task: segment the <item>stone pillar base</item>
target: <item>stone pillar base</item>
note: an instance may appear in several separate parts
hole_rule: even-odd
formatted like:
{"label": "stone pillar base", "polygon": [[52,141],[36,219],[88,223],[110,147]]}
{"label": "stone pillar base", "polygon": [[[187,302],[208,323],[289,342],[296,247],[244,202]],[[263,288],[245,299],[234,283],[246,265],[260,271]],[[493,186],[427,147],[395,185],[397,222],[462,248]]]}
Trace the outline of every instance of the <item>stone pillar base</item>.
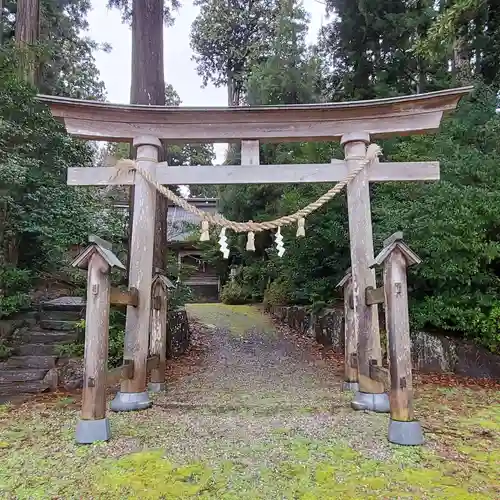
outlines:
{"label": "stone pillar base", "polygon": [[99,441],[108,441],[111,436],[110,427],[108,419],[104,418],[105,419],[93,420],[79,420],[77,424],[75,439],[78,444],[90,444]]}
{"label": "stone pillar base", "polygon": [[148,384],[148,388],[149,392],[156,393],[160,393],[165,392],[166,388],[166,384],[164,383],[151,382]]}
{"label": "stone pillar base", "polygon": [[377,412],[382,413],[390,413],[390,407],[389,398],[387,393],[374,394],[370,393],[357,392],[354,397],[351,403],[351,407],[355,410],[364,410]]}
{"label": "stone pillar base", "polygon": [[422,445],[424,441],[423,433],[421,425],[418,421],[397,421],[390,419],[388,431],[388,440],[392,443],[407,446],[415,446]]}
{"label": "stone pillar base", "polygon": [[344,381],[342,385],[342,391],[360,392],[359,391],[359,383],[357,382],[350,382]]}
{"label": "stone pillar base", "polygon": [[136,393],[128,393],[118,392],[115,397],[110,404],[110,409],[115,412],[134,411],[142,410],[150,408],[152,406],[152,402],[149,398],[149,395],[147,391]]}

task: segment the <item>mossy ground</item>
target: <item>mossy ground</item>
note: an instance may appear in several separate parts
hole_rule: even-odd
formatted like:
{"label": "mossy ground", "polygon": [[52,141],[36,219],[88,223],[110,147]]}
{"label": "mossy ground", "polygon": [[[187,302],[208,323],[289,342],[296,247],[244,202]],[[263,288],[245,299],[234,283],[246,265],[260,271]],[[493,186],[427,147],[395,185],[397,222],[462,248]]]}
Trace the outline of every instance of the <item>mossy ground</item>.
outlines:
{"label": "mossy ground", "polygon": [[171,383],[166,395],[156,397],[154,408],[140,413],[109,414],[113,435],[111,442],[78,447],[74,442],[74,430],[78,415],[78,397],[63,396],[27,403],[18,407],[0,406],[0,498],[124,498],[311,499],[369,499],[373,498],[490,499],[499,498],[500,426],[500,401],[498,392],[492,389],[444,388],[432,384],[418,385],[416,406],[426,433],[426,446],[419,448],[398,447],[386,443],[387,415],[353,412],[349,407],[349,394],[341,394],[332,361],[325,362],[312,345],[301,343],[299,348],[293,338],[276,331],[257,309],[211,305],[192,308],[191,312],[205,322],[220,327],[207,334],[207,355],[198,369]]}

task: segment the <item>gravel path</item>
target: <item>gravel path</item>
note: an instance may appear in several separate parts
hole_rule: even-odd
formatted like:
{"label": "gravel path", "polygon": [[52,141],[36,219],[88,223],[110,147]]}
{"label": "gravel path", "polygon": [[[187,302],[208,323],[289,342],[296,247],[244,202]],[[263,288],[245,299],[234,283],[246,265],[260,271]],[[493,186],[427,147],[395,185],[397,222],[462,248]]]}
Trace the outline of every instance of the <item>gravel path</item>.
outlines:
{"label": "gravel path", "polygon": [[[247,306],[226,306],[219,304],[190,306],[189,315],[209,327],[208,335],[209,350],[200,371],[171,384],[165,396],[156,397],[153,411],[162,411],[167,419],[176,429],[175,443],[168,439],[167,454],[175,458],[185,460],[229,459],[242,458],[246,462],[274,461],[280,459],[280,441],[283,437],[295,439],[341,441],[372,458],[384,458],[390,452],[385,439],[387,420],[386,416],[353,412],[349,406],[351,395],[340,392],[341,378],[321,358],[313,344],[285,331],[277,331],[268,318],[255,308]],[[261,444],[263,453],[255,453]]]}

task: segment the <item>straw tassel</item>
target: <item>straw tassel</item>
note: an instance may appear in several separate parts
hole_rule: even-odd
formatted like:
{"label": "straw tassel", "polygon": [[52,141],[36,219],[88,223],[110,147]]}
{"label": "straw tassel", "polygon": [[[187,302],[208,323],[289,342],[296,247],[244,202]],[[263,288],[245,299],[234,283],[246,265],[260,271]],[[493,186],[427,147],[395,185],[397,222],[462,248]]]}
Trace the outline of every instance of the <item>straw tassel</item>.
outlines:
{"label": "straw tassel", "polygon": [[298,219],[297,228],[296,237],[305,237],[305,219],[306,218],[302,217]]}
{"label": "straw tassel", "polygon": [[247,235],[247,239],[246,250],[254,252],[255,250],[255,236],[254,232],[250,231]]}
{"label": "straw tassel", "polygon": [[203,220],[201,224],[201,230],[200,241],[208,241],[210,240],[209,229],[209,223],[207,220]]}
{"label": "straw tassel", "polygon": [[283,237],[281,233],[281,227],[278,227],[277,234],[276,232],[275,239],[278,256],[281,257],[285,254],[285,249],[283,243]]}
{"label": "straw tassel", "polygon": [[220,250],[223,254],[223,259],[228,259],[230,251],[227,245],[227,238],[225,232],[226,232],[226,228],[224,226],[221,230],[219,240]]}
{"label": "straw tassel", "polygon": [[[249,231],[247,234],[247,239],[246,250],[254,252],[255,250],[255,234],[253,231]],[[252,222],[254,221],[250,221],[248,222]]]}

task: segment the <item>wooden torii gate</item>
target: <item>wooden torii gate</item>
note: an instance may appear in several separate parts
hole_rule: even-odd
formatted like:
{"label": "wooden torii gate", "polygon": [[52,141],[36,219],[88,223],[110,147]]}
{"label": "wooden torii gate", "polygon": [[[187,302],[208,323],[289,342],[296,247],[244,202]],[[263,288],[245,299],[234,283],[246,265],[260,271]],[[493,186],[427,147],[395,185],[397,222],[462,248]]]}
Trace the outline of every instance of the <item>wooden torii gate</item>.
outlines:
{"label": "wooden torii gate", "polygon": [[[444,113],[455,109],[460,98],[470,92],[471,88],[467,87],[410,96],[357,102],[302,105],[223,108],[204,108],[121,105],[40,95],[40,100],[50,106],[53,115],[63,120],[67,132],[82,139],[117,142],[132,142],[137,151],[137,162],[161,184],[177,185],[204,184],[329,183],[340,181],[359,166],[371,140],[390,136],[419,134],[438,130]],[[367,288],[375,288],[375,274],[371,266],[374,260],[369,183],[380,181],[418,181],[439,180],[440,172],[438,162],[376,162],[359,174],[347,187],[350,240],[354,331],[357,338],[357,365],[359,389],[353,400],[353,408],[381,411],[390,411],[383,384],[370,377],[370,363],[382,364],[377,304],[365,301]],[[83,168],[74,167],[68,170],[68,185],[135,185],[135,193],[131,247],[129,286],[138,290],[138,306],[127,308],[124,360],[134,362],[134,378],[121,381],[121,390],[111,404],[113,411],[139,410],[151,406],[146,386],[146,380],[150,316],[156,190],[138,173],[119,170],[115,167]],[[164,162],[157,163],[160,140],[175,143],[242,142],[241,166],[191,166],[173,167]],[[339,139],[344,147],[346,159],[325,164],[259,165],[259,142],[333,141]]]}

